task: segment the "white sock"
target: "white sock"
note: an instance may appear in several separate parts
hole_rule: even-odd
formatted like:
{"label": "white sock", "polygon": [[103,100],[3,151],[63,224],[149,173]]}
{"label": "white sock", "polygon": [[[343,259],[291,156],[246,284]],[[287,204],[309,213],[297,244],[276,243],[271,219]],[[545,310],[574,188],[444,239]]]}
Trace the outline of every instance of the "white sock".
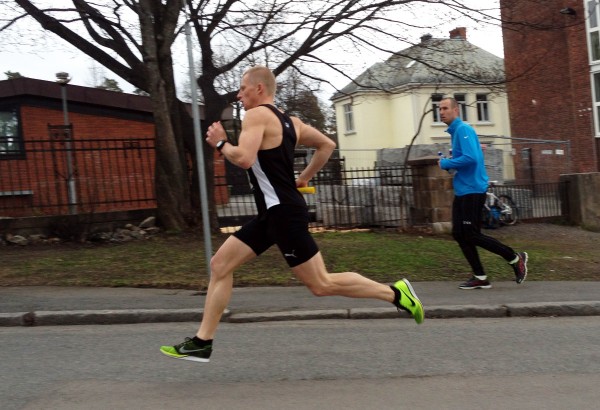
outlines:
{"label": "white sock", "polygon": [[520,258],[518,254],[516,254],[515,259],[514,259],[510,262],[508,263],[510,264],[514,264],[518,262]]}
{"label": "white sock", "polygon": [[476,278],[483,281],[483,280],[487,280],[487,275],[474,275]]}

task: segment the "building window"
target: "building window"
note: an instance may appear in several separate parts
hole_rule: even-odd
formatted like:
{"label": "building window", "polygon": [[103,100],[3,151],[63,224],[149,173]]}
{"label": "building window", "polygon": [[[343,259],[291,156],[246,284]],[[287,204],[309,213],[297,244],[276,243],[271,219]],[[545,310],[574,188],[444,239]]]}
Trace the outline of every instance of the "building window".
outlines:
{"label": "building window", "polygon": [[588,36],[588,41],[590,65],[592,74],[594,124],[595,134],[596,136],[600,135],[600,65],[597,63],[600,63],[600,29],[599,25],[600,17],[600,8],[596,0],[590,0],[585,2],[586,12],[586,25]]}
{"label": "building window", "polygon": [[353,132],[355,131],[354,124],[353,112],[351,103],[348,103],[343,105],[345,124],[345,131],[348,132]]}
{"label": "building window", "polygon": [[599,125],[600,117],[600,71],[593,74],[592,78],[594,94],[593,99],[594,97],[594,117],[595,131],[596,135],[600,135],[600,129]]}
{"label": "building window", "polygon": [[454,97],[458,104],[460,118],[464,121],[468,121],[467,114],[466,94],[455,94]]}
{"label": "building window", "polygon": [[19,132],[19,123],[17,109],[13,107],[12,108],[0,107],[0,159],[7,158],[13,158],[16,156],[24,155],[21,138]]}
{"label": "building window", "polygon": [[598,5],[597,1],[593,0],[586,1],[586,12],[588,17],[586,20],[589,39],[588,43],[589,45],[589,53],[591,62],[598,62],[600,59],[600,31],[598,26],[599,16],[600,11]]}
{"label": "building window", "polygon": [[431,96],[432,102],[432,106],[433,122],[436,123],[440,123],[442,122],[440,116],[439,108],[441,100],[443,99],[443,95],[441,94],[432,94]]}
{"label": "building window", "polygon": [[490,122],[489,105],[488,100],[486,94],[476,94],[477,114],[477,118],[478,122]]}

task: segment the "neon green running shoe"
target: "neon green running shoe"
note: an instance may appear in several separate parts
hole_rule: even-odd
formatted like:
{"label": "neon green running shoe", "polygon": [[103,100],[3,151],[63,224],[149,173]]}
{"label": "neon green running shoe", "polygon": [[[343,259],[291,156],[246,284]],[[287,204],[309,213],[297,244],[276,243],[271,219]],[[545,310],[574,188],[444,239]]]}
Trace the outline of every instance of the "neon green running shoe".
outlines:
{"label": "neon green running shoe", "polygon": [[191,338],[186,338],[184,342],[174,346],[161,346],[160,351],[164,354],[173,358],[201,362],[209,362],[209,359],[212,352],[212,345],[208,345],[204,347],[199,347],[193,342]]}
{"label": "neon green running shoe", "polygon": [[392,288],[397,290],[396,295],[396,299],[394,302],[397,308],[405,310],[411,314],[418,325],[424,322],[424,309],[422,304],[410,283],[407,279],[402,279],[394,284]]}

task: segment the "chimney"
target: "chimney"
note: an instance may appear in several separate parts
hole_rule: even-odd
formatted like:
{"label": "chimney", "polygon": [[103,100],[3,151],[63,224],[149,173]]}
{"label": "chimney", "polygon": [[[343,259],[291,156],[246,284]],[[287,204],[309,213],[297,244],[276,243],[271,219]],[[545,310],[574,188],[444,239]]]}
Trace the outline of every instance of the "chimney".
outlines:
{"label": "chimney", "polygon": [[457,27],[449,32],[450,34],[450,39],[460,39],[465,40],[467,39],[466,34],[466,27]]}
{"label": "chimney", "polygon": [[423,43],[427,41],[432,39],[432,35],[430,34],[426,34],[422,35],[420,39],[421,41],[421,43]]}

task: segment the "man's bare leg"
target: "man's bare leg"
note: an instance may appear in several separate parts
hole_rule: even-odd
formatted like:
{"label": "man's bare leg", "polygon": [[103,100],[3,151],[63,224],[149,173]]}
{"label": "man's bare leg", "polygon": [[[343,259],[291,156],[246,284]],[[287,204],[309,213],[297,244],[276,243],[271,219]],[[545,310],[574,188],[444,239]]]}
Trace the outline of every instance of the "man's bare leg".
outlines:
{"label": "man's bare leg", "polygon": [[379,283],[354,272],[332,273],[327,272],[321,253],[319,252],[314,256],[302,264],[291,269],[298,279],[302,281],[315,296],[342,296],[356,298],[370,298],[382,300],[393,303],[395,295],[392,289],[387,285]]}
{"label": "man's bare leg", "polygon": [[203,318],[196,336],[192,338],[186,338],[184,342],[174,346],[161,346],[160,351],[164,354],[173,358],[201,362],[209,362],[212,351],[212,342],[223,313],[231,298],[233,283],[233,271],[242,264],[256,257],[252,249],[235,237],[230,236],[211,259],[211,274],[204,309]]}
{"label": "man's bare leg", "polygon": [[222,316],[230,301],[233,285],[233,273],[236,268],[256,257],[251,248],[234,236],[230,236],[218,250],[216,254],[211,258],[211,275],[206,296],[202,322],[196,335],[201,339],[206,340],[213,339]]}
{"label": "man's bare leg", "polygon": [[356,298],[373,298],[393,303],[397,308],[405,310],[410,313],[418,324],[422,323],[424,319],[424,309],[412,286],[408,280],[403,279],[391,285],[379,283],[354,272],[332,273],[327,272],[321,253],[319,252],[310,259],[302,264],[292,268],[296,276],[317,296],[331,296],[335,295]]}

